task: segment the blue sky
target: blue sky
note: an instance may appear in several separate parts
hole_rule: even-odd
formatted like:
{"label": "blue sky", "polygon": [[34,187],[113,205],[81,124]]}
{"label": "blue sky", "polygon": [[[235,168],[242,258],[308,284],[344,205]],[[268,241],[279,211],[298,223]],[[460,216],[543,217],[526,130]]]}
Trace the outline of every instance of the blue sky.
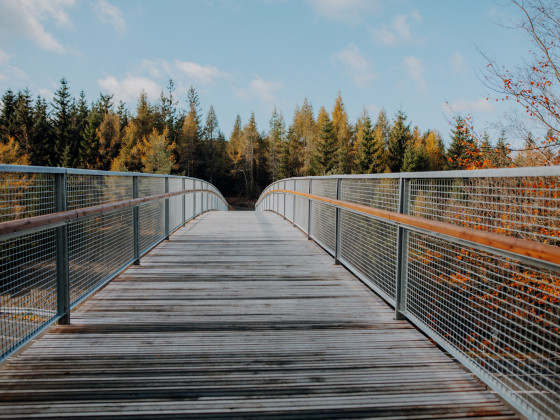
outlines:
{"label": "blue sky", "polygon": [[307,97],[316,113],[322,105],[331,110],[339,90],[352,123],[366,106],[374,119],[382,106],[392,118],[399,109],[404,110],[413,126],[418,125],[421,130],[438,129],[448,144],[450,111],[472,115],[478,130],[488,130],[495,142],[496,134],[490,127],[508,111],[507,105],[485,100],[491,94],[480,79],[486,64],[480,51],[507,65],[522,64],[522,56],[527,56],[529,47],[521,32],[503,27],[520,16],[515,8],[490,0],[391,0],[230,1],[226,0],[189,1],[43,0],[0,0],[0,91],[29,88],[32,93],[51,98],[62,76],[66,77],[74,95],[83,89],[89,101],[95,100],[100,92],[113,94],[134,110],[139,92],[144,89],[154,101],[171,78],[175,80],[180,107],[186,107],[186,92],[191,84],[197,89],[204,114],[212,104],[217,112],[221,130],[229,137],[237,112],[245,123],[254,111],[260,131],[266,130],[274,105],[280,110],[289,124],[295,107]]}

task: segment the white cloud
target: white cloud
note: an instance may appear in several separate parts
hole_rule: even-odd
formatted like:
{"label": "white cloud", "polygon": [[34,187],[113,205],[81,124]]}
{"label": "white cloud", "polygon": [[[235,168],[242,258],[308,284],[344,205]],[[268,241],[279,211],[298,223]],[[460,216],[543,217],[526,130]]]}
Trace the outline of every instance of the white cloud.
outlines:
{"label": "white cloud", "polygon": [[27,75],[24,71],[17,67],[8,64],[11,58],[11,55],[0,49],[0,81],[4,81],[17,82],[22,81],[28,79]]}
{"label": "white cloud", "polygon": [[105,91],[110,94],[114,94],[115,98],[117,101],[121,100],[125,102],[134,102],[142,91],[146,92],[146,93],[151,100],[158,98],[161,92],[161,89],[159,85],[150,79],[143,77],[128,75],[126,77],[120,80],[113,76],[108,76],[103,79],[98,79],[98,85]]}
{"label": "white cloud", "polygon": [[372,63],[365,58],[360,52],[357,46],[353,44],[349,44],[346,48],[334,54],[333,57],[336,61],[340,62],[353,79],[357,86],[368,86],[376,76],[374,72]]}
{"label": "white cloud", "polygon": [[53,91],[48,89],[42,88],[41,87],[38,91],[40,96],[48,101],[50,101],[53,99],[54,95]]}
{"label": "white cloud", "polygon": [[413,56],[408,56],[403,58],[403,67],[407,76],[413,81],[415,82],[417,91],[423,94],[427,90],[425,82],[423,78],[424,68],[422,60]]}
{"label": "white cloud", "polygon": [[98,19],[104,23],[111,25],[117,32],[122,33],[126,30],[126,24],[123,17],[120,9],[116,6],[112,4],[105,0],[98,0],[92,7]]}
{"label": "white cloud", "polygon": [[462,55],[459,51],[456,51],[452,56],[450,60],[450,63],[452,71],[456,74],[460,75],[464,75],[467,73],[466,68],[465,62]]}
{"label": "white cloud", "polygon": [[494,112],[495,108],[490,101],[486,100],[487,99],[482,97],[478,99],[473,101],[468,101],[463,99],[443,104],[442,109],[449,112],[457,113],[461,113],[484,112]]}
{"label": "white cloud", "polygon": [[381,45],[391,46],[401,42],[405,42],[409,41],[413,38],[410,27],[410,22],[414,21],[419,24],[422,20],[420,13],[417,11],[412,11],[411,13],[400,15],[395,18],[391,25],[383,24],[379,28],[375,28],[371,31],[374,42]]}
{"label": "white cloud", "polygon": [[9,54],[2,50],[0,50],[0,66],[2,66],[8,63],[11,57]]}
{"label": "white cloud", "polygon": [[276,102],[276,98],[274,92],[281,89],[282,85],[279,83],[271,81],[264,81],[261,77],[257,77],[252,80],[247,88],[243,89],[238,89],[234,88],[234,92],[238,98],[245,99],[251,99],[255,98],[259,99],[263,102],[270,105]]}
{"label": "white cloud", "polygon": [[208,65],[204,66],[194,62],[178,61],[178,59],[175,63],[175,67],[182,73],[187,76],[198,81],[206,84],[210,84],[221,78],[228,78],[230,75],[227,73],[221,71],[215,66]]}
{"label": "white cloud", "polygon": [[366,17],[377,13],[379,9],[379,2],[376,0],[308,0],[307,2],[315,13],[320,16],[332,20],[352,24],[362,23]]}
{"label": "white cloud", "polygon": [[173,78],[173,72],[170,65],[166,60],[160,59],[154,59],[152,60],[142,60],[140,68],[148,73],[151,77],[159,79],[165,76],[169,76]]}
{"label": "white cloud", "polygon": [[52,20],[57,26],[61,27],[72,28],[73,24],[66,10],[75,4],[75,0],[20,0],[16,1],[0,1],[0,32],[5,36],[21,35],[29,39],[42,49],[61,54],[66,54],[69,50],[65,47],[50,33],[44,28],[44,22]]}

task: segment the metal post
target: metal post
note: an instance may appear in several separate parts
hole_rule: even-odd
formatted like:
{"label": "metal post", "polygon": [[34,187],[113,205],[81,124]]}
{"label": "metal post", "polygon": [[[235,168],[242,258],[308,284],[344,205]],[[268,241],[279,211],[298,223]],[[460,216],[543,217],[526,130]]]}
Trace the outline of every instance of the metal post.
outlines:
{"label": "metal post", "polygon": [[[293,226],[296,226],[296,195],[293,195],[293,211],[292,216],[293,218],[292,223],[293,221]],[[293,185],[293,191],[296,191],[296,181],[294,178]]]}
{"label": "metal post", "polygon": [[[140,265],[140,206],[133,206],[133,239],[134,265]],[[138,176],[133,176],[133,198],[139,198],[139,180]]]}
{"label": "metal post", "polygon": [[[70,299],[69,276],[69,258],[68,235],[68,228],[66,223],[56,228],[56,259],[57,281],[57,311],[59,318],[58,323],[62,325],[70,325]],[[67,177],[66,173],[57,173],[55,176],[55,208],[57,212],[67,211]]]}
{"label": "metal post", "polygon": [[[165,240],[169,240],[169,230],[170,232],[169,225],[169,198],[165,198],[164,206],[165,218],[165,231],[164,229],[165,235]],[[169,193],[169,181],[168,177],[165,177],[165,193]]]}
{"label": "metal post", "polygon": [[[183,220],[182,225],[183,227],[186,223],[186,205],[185,201],[186,199],[186,195],[184,194],[180,195],[180,196],[182,200],[182,220]],[[184,187],[186,186],[185,182],[185,178],[182,178],[182,190],[183,192],[186,188]]]}
{"label": "metal post", "polygon": [[[196,201],[197,193],[195,192],[193,192],[193,217],[191,218],[195,219],[197,215]],[[197,189],[196,188],[196,182],[197,181],[193,180],[193,190]]]}
{"label": "metal post", "polygon": [[[311,240],[311,236],[312,216],[312,201],[309,197],[308,202],[308,219],[307,236],[308,240]],[[312,192],[312,181],[313,180],[309,179],[308,184],[308,193],[311,194]]]}
{"label": "metal post", "polygon": [[[397,254],[396,277],[396,291],[395,314],[395,319],[406,319],[405,315],[406,311],[407,268],[408,256],[408,230],[402,226],[397,226]],[[408,214],[409,184],[409,180],[401,178],[399,184],[399,213]]]}
{"label": "metal post", "polygon": [[[335,209],[335,265],[341,265],[340,259],[341,251],[341,209],[337,206]],[[340,201],[341,193],[341,185],[342,179],[338,177],[336,185],[336,199]]]}
{"label": "metal post", "polygon": [[[285,193],[283,193],[284,198],[283,201],[283,219],[286,220],[286,202],[287,194]],[[286,189],[286,181],[284,181],[283,188],[285,191]]]}

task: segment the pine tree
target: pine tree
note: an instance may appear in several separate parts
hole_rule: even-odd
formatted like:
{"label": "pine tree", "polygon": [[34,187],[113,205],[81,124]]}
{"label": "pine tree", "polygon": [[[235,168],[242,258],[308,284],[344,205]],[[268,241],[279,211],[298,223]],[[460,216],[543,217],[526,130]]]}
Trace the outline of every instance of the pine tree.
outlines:
{"label": "pine tree", "polygon": [[445,169],[447,162],[445,154],[445,149],[440,133],[430,130],[425,134],[423,138],[423,142],[429,161],[429,170],[434,171],[440,171]]}
{"label": "pine tree", "polygon": [[421,143],[410,143],[405,152],[401,172],[415,172],[426,171],[430,170],[430,163],[429,156],[423,144]]}
{"label": "pine tree", "polygon": [[143,167],[143,171],[147,173],[166,174],[170,174],[174,162],[172,150],[174,146],[172,143],[170,146],[167,136],[169,135],[166,128],[161,135],[155,128],[148,136],[144,136],[140,145],[141,151],[141,159]]}
{"label": "pine tree", "polygon": [[312,170],[314,175],[320,175],[331,174],[335,172],[338,164],[337,157],[337,135],[333,124],[329,117],[327,118],[322,125],[319,136],[319,140],[312,162]]}
{"label": "pine tree", "polygon": [[33,124],[32,105],[31,95],[28,89],[24,89],[26,90],[18,92],[17,98],[15,104],[12,134],[22,151],[29,156],[33,153],[30,140],[30,134]]}
{"label": "pine tree", "polygon": [[353,142],[353,134],[350,126],[348,122],[348,118],[342,99],[340,92],[339,91],[332,113],[332,122],[335,132],[337,140],[337,172],[343,174],[348,174],[352,172],[352,164],[354,159]]}
{"label": "pine tree", "polygon": [[380,152],[380,145],[376,140],[370,117],[365,108],[358,120],[357,129],[357,145],[356,168],[357,172],[363,174],[376,173],[375,163]]}
{"label": "pine tree", "polygon": [[216,114],[212,105],[211,104],[208,111],[205,125],[203,131],[203,139],[201,151],[201,158],[202,156],[201,164],[204,169],[203,178],[214,184],[218,170],[220,149],[219,151],[218,137],[220,136],[219,126]]}
{"label": "pine tree", "polygon": [[407,148],[412,141],[412,137],[409,125],[406,125],[406,115],[401,109],[397,114],[389,134],[388,143],[388,165],[391,172],[400,172],[403,165],[404,155]]}
{"label": "pine tree", "polygon": [[113,160],[118,157],[121,147],[121,142],[122,138],[121,134],[119,116],[112,111],[110,111],[104,115],[103,120],[97,130],[97,136],[99,140],[98,159],[97,167],[102,170],[107,170],[111,169]]}
{"label": "pine tree", "polygon": [[506,131],[502,130],[496,144],[496,146],[493,151],[491,159],[492,166],[496,168],[503,168],[512,166],[513,161],[510,156],[510,151],[507,142],[505,132]]}
{"label": "pine tree", "polygon": [[62,78],[60,82],[60,87],[55,93],[52,106],[55,111],[53,125],[55,139],[54,150],[54,155],[50,160],[61,166],[69,166],[71,157],[69,152],[73,145],[72,144],[73,139],[72,132],[72,99],[66,79]]}
{"label": "pine tree", "polygon": [[42,97],[38,96],[35,102],[32,119],[33,123],[29,138],[30,147],[33,152],[30,155],[30,164],[38,166],[55,166],[57,162],[50,160],[53,155],[52,152],[52,146],[54,143],[52,126],[49,120],[48,113],[48,104]]}
{"label": "pine tree", "polygon": [[255,191],[255,151],[258,146],[259,139],[259,135],[254,114],[253,112],[248,123],[244,128],[242,137],[243,153],[245,157],[244,161],[245,165],[244,170],[248,180],[248,188],[247,195],[252,196]]}
{"label": "pine tree", "polygon": [[268,144],[267,155],[268,169],[272,177],[273,182],[280,178],[278,176],[280,161],[280,156],[282,152],[283,143],[285,142],[286,131],[282,113],[277,111],[275,106],[269,123],[270,129],[268,136]]}
{"label": "pine tree", "polygon": [[316,142],[316,125],[313,113],[313,109],[311,104],[306,97],[300,109],[299,105],[295,110],[292,123],[289,129],[294,140],[300,143],[302,156],[301,160],[301,167],[296,169],[297,172],[302,175],[307,175],[310,173],[311,163],[311,158],[315,147],[314,143]]}
{"label": "pine tree", "polygon": [[2,106],[0,114],[0,140],[4,142],[8,141],[7,137],[15,135],[15,115],[16,97],[12,90],[8,89],[1,98]]}
{"label": "pine tree", "polygon": [[473,162],[481,160],[483,157],[476,153],[474,142],[472,138],[466,134],[465,121],[460,116],[456,118],[455,127],[452,132],[451,143],[447,152],[447,158],[448,160],[447,169],[464,169],[472,167]]}

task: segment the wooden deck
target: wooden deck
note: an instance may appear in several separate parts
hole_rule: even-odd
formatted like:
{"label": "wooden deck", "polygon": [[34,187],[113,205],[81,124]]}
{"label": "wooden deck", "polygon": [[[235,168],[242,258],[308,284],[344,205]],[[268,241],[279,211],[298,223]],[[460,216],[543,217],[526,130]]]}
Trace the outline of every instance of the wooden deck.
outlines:
{"label": "wooden deck", "polygon": [[140,266],[133,266],[75,311],[70,326],[53,326],[48,333],[0,368],[0,418],[59,417],[101,418],[288,418],[512,418],[515,414],[466,371],[407,323],[395,320],[392,310],[315,244],[279,216],[269,213],[241,212],[213,213],[199,217],[143,258]]}

